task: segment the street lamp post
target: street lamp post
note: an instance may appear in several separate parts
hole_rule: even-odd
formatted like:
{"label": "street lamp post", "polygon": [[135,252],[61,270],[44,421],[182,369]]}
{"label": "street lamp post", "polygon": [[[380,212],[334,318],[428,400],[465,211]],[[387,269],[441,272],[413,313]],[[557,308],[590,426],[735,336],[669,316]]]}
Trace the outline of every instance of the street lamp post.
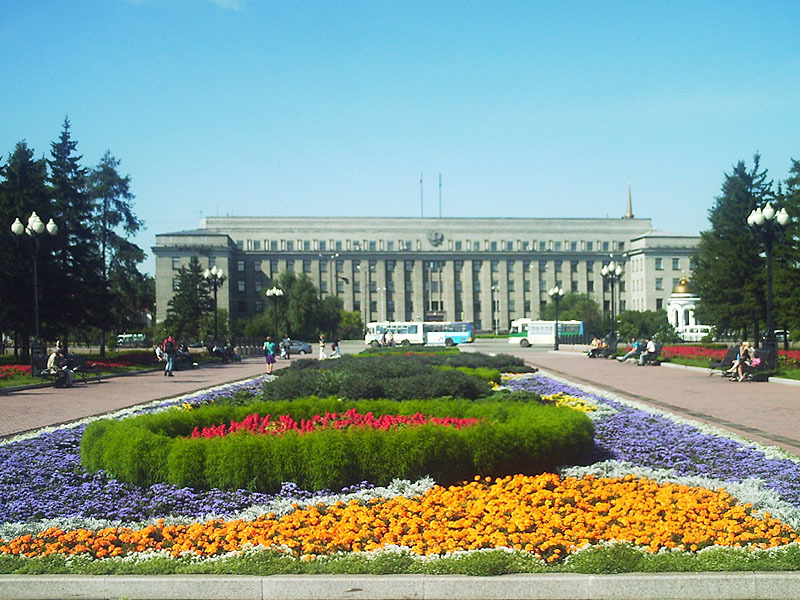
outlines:
{"label": "street lamp post", "polygon": [[491,285],[492,297],[492,313],[494,328],[494,333],[496,336],[499,335],[499,295],[500,287],[497,285]]}
{"label": "street lamp post", "polygon": [[276,286],[275,286],[265,291],[266,297],[272,299],[273,309],[273,317],[274,323],[275,335],[278,336],[278,319],[277,304],[280,297],[284,296],[284,291]]}
{"label": "street lamp post", "polygon": [[768,202],[763,209],[757,207],[748,215],[747,224],[751,227],[758,237],[764,241],[766,254],[766,332],[764,340],[764,346],[767,351],[766,363],[768,369],[775,369],[777,362],[777,344],[774,331],[774,325],[772,311],[772,254],[773,244],[789,223],[792,220],[784,207],[777,211]]}
{"label": "street lamp post", "polygon": [[328,292],[329,295],[336,295],[335,288],[336,283],[335,267],[336,269],[335,259],[339,257],[339,253],[336,253],[328,255],[320,253],[319,254],[320,259],[328,258],[329,282],[331,287]]}
{"label": "street lamp post", "polygon": [[564,290],[560,286],[556,286],[548,290],[548,295],[553,299],[555,306],[555,327],[554,346],[554,350],[559,350],[559,303],[564,294]]}
{"label": "street lamp post", "polygon": [[210,269],[206,269],[203,274],[204,278],[209,281],[213,291],[214,297],[214,341],[216,342],[218,338],[218,289],[221,287],[225,280],[223,270],[215,265]]}
{"label": "street lamp post", "polygon": [[623,269],[621,264],[616,263],[612,260],[609,264],[601,269],[601,274],[604,280],[608,282],[611,294],[611,314],[612,330],[611,332],[614,338],[616,338],[616,308],[614,289],[621,280],[623,273]]}
{"label": "street lamp post", "polygon": [[[40,347],[39,300],[38,275],[38,255],[40,247],[39,236],[46,233],[54,237],[58,231],[58,227],[52,218],[45,225],[34,210],[28,219],[27,224],[23,224],[21,220],[17,217],[11,226],[11,230],[14,235],[19,237],[25,234],[33,240],[34,247],[33,258],[34,300],[34,343],[31,349],[31,360],[32,368],[34,365],[34,358],[33,347]],[[35,375],[33,367],[31,375]]]}

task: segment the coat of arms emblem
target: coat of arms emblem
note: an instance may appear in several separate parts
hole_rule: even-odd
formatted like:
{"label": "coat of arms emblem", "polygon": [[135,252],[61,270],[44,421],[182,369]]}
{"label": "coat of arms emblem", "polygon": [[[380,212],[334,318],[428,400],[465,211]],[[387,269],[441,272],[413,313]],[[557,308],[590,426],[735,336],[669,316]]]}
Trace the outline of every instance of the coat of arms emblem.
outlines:
{"label": "coat of arms emblem", "polygon": [[439,231],[429,231],[427,234],[427,238],[432,245],[436,247],[440,246],[444,239],[444,234]]}

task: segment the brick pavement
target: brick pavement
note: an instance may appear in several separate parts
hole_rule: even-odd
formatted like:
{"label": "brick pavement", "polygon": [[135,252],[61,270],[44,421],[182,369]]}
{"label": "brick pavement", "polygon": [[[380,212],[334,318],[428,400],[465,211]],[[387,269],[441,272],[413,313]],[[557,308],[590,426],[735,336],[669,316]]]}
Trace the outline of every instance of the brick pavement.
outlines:
{"label": "brick pavement", "polygon": [[[104,379],[100,382],[77,383],[71,388],[56,389],[52,386],[21,390],[8,393],[0,393],[0,438],[45,426],[64,423],[160,399],[166,399],[231,382],[245,379],[266,373],[263,356],[245,357],[241,362],[225,364],[214,363],[204,364],[198,369],[176,371],[173,378],[164,377],[163,371],[144,372]],[[275,367],[285,366],[286,362],[279,360]]]}
{"label": "brick pavement", "polygon": [[678,415],[717,426],[763,444],[776,446],[800,456],[800,386],[774,382],[731,382],[717,375],[709,376],[708,371],[669,365],[640,367],[631,362],[623,364],[615,360],[589,359],[584,353],[541,351],[532,352],[521,349],[512,353],[524,358],[528,363],[572,381],[588,384]]}

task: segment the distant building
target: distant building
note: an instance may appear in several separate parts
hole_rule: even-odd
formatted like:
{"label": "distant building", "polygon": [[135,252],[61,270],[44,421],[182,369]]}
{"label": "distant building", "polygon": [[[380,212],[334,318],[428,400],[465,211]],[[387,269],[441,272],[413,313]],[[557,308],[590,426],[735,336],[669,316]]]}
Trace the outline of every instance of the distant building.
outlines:
{"label": "distant building", "polygon": [[491,330],[496,319],[501,330],[507,330],[511,320],[522,317],[538,318],[542,306],[550,301],[546,291],[556,285],[568,292],[588,294],[610,312],[611,295],[600,270],[612,260],[623,265],[624,273],[615,295],[617,313],[625,309],[650,310],[665,308],[671,291],[683,272],[693,270],[689,258],[700,238],[653,231],[650,219],[632,218],[629,201],[627,217],[616,219],[475,218],[205,217],[199,229],[156,235],[156,321],[164,320],[180,268],[196,255],[204,267],[219,266],[228,278],[220,291],[218,307],[228,309],[232,318],[252,317],[266,310],[265,292],[283,270],[306,274],[323,294],[334,294],[343,299],[344,310],[360,312],[363,320],[471,320],[479,330]]}

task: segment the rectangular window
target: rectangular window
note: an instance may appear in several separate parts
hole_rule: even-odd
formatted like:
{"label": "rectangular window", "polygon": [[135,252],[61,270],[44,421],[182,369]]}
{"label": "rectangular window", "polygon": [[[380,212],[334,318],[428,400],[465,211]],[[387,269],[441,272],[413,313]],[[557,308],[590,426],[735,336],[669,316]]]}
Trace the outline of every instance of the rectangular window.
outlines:
{"label": "rectangular window", "polygon": [[513,300],[509,300],[508,303],[508,308],[509,312],[515,312],[515,301]]}
{"label": "rectangular window", "polygon": [[243,250],[243,240],[236,240],[235,244],[238,250]]}
{"label": "rectangular window", "polygon": [[413,291],[413,283],[411,279],[406,279],[405,282],[405,291],[409,292]]}
{"label": "rectangular window", "polygon": [[294,272],[294,260],[287,260],[286,263],[286,271],[289,272]]}
{"label": "rectangular window", "polygon": [[462,271],[463,269],[463,260],[457,260],[455,261],[454,262],[454,270],[458,273]]}
{"label": "rectangular window", "polygon": [[320,282],[320,292],[323,293],[327,293],[328,289],[327,281],[323,280],[321,281]]}
{"label": "rectangular window", "polygon": [[462,241],[458,240],[456,241],[455,242],[455,250],[457,251],[461,251],[462,249]]}
{"label": "rectangular window", "polygon": [[172,269],[175,270],[180,270],[181,266],[181,261],[180,257],[173,257],[172,260]]}
{"label": "rectangular window", "polygon": [[672,261],[672,269],[675,270],[679,270],[679,258],[673,258]]}
{"label": "rectangular window", "polygon": [[270,250],[273,251],[278,251],[278,241],[276,240],[271,240],[270,243]]}
{"label": "rectangular window", "polygon": [[523,291],[528,292],[530,292],[531,288],[530,280],[526,279],[523,282]]}
{"label": "rectangular window", "polygon": [[255,303],[255,312],[259,313],[264,311],[263,310],[263,302],[260,300],[256,300]]}
{"label": "rectangular window", "polygon": [[506,244],[506,250],[509,251],[513,251],[513,241],[507,241]]}
{"label": "rectangular window", "polygon": [[352,243],[352,249],[355,251],[360,251],[361,249],[361,244],[359,240],[353,240]]}
{"label": "rectangular window", "polygon": [[658,310],[662,310],[663,308],[663,299],[659,299],[656,299],[656,309]]}
{"label": "rectangular window", "polygon": [[413,271],[414,267],[414,261],[408,260],[406,261],[405,262],[405,272],[409,272]]}
{"label": "rectangular window", "polygon": [[474,241],[473,244],[473,251],[480,251],[480,242],[478,241]]}
{"label": "rectangular window", "polygon": [[323,259],[321,260],[320,261],[320,272],[325,273],[328,271],[328,261]]}
{"label": "rectangular window", "polygon": [[261,250],[261,241],[259,240],[252,240],[252,249],[256,251]]}
{"label": "rectangular window", "polygon": [[594,267],[595,261],[591,260],[590,260],[586,262],[587,267],[587,271],[588,273],[592,273],[594,271]]}
{"label": "rectangular window", "polygon": [[509,273],[514,271],[515,261],[511,260],[510,260],[506,262],[507,266],[507,270]]}
{"label": "rectangular window", "polygon": [[492,241],[490,244],[490,250],[493,251],[497,251],[498,246],[496,241]]}
{"label": "rectangular window", "polygon": [[456,280],[455,283],[455,289],[458,293],[459,292],[463,291],[463,285],[461,280]]}
{"label": "rectangular window", "polygon": [[311,244],[310,240],[304,240],[302,243],[303,250],[306,251],[310,251],[311,249]]}
{"label": "rectangular window", "polygon": [[377,291],[377,283],[374,281],[369,281],[369,291],[374,293],[375,292]]}
{"label": "rectangular window", "polygon": [[286,242],[286,250],[289,251],[294,251],[294,242],[293,240],[289,240],[287,241]]}
{"label": "rectangular window", "polygon": [[243,280],[239,280],[237,283],[238,291],[241,292],[245,292],[246,290],[246,282]]}
{"label": "rectangular window", "polygon": [[547,261],[539,261],[539,272],[542,273],[546,272],[547,270]]}
{"label": "rectangular window", "polygon": [[262,261],[258,260],[253,261],[254,272],[261,272],[262,265]]}
{"label": "rectangular window", "polygon": [[609,250],[609,243],[608,241],[604,241],[603,243],[602,241],[602,248],[604,252],[608,252]]}
{"label": "rectangular window", "polygon": [[564,262],[560,260],[556,260],[555,263],[555,272],[560,273],[562,272],[562,262]]}
{"label": "rectangular window", "polygon": [[594,292],[595,287],[594,282],[593,280],[589,280],[587,283],[587,291],[591,293],[592,292]]}
{"label": "rectangular window", "polygon": [[673,278],[672,281],[672,286],[673,288],[677,286],[680,280],[679,278]]}
{"label": "rectangular window", "polygon": [[555,251],[561,251],[562,249],[562,242],[560,241],[555,241],[555,243],[554,247]]}
{"label": "rectangular window", "polygon": [[342,242],[341,240],[337,240],[336,242],[335,240],[335,250],[337,251],[341,251],[342,249]]}
{"label": "rectangular window", "polygon": [[336,260],[335,263],[335,268],[337,273],[339,273],[343,272],[344,262],[343,260]]}
{"label": "rectangular window", "polygon": [[377,261],[375,260],[370,260],[369,263],[369,271],[371,272],[375,272],[376,270]]}
{"label": "rectangular window", "polygon": [[377,250],[377,242],[375,241],[369,241],[369,250],[373,252]]}
{"label": "rectangular window", "polygon": [[306,273],[310,273],[311,271],[311,260],[303,260],[303,272]]}
{"label": "rectangular window", "polygon": [[574,252],[577,251],[577,243],[576,241],[572,241],[571,243],[570,241],[570,250]]}
{"label": "rectangular window", "polygon": [[394,260],[387,260],[385,264],[386,264],[386,271],[390,273],[394,272],[396,267],[396,261]]}
{"label": "rectangular window", "polygon": [[655,270],[663,270],[663,259],[661,258],[655,258]]}
{"label": "rectangular window", "polygon": [[254,282],[254,288],[256,292],[260,292],[263,291],[263,282],[259,279]]}
{"label": "rectangular window", "polygon": [[661,278],[656,278],[655,281],[655,289],[658,290],[663,290],[663,279]]}
{"label": "rectangular window", "polygon": [[344,293],[344,281],[341,279],[337,278],[337,293],[340,294]]}
{"label": "rectangular window", "polygon": [[500,261],[494,260],[492,261],[491,262],[491,271],[494,272],[498,272],[499,262]]}
{"label": "rectangular window", "polygon": [[539,287],[540,291],[547,291],[547,282],[543,279],[539,281]]}
{"label": "rectangular window", "polygon": [[573,273],[577,273],[578,271],[578,261],[571,261],[571,272]]}
{"label": "rectangular window", "polygon": [[325,251],[326,249],[326,241],[324,240],[320,240],[319,243],[319,250],[321,251]]}
{"label": "rectangular window", "polygon": [[587,241],[586,244],[586,250],[590,252],[592,252],[594,247],[593,241]]}
{"label": "rectangular window", "polygon": [[530,245],[529,241],[522,241],[521,244],[521,249],[524,251],[528,251],[530,247]]}
{"label": "rectangular window", "polygon": [[546,241],[540,241],[539,244],[539,251],[546,251],[547,247],[547,245]]}
{"label": "rectangular window", "polygon": [[245,261],[241,260],[237,261],[237,271],[240,272],[244,272],[245,268]]}
{"label": "rectangular window", "polygon": [[274,276],[278,274],[278,260],[271,260],[270,263],[270,272],[271,276]]}
{"label": "rectangular window", "polygon": [[513,280],[508,280],[507,284],[508,292],[512,292],[515,291],[515,281]]}
{"label": "rectangular window", "polygon": [[577,293],[578,291],[578,282],[576,281],[572,281],[571,284],[571,290],[573,293]]}
{"label": "rectangular window", "polygon": [[473,282],[473,290],[476,291],[480,291],[481,288],[480,281],[479,279],[474,279]]}
{"label": "rectangular window", "polygon": [[527,314],[529,314],[531,310],[531,301],[529,300],[525,300],[524,303],[524,312]]}
{"label": "rectangular window", "polygon": [[386,246],[388,251],[393,251],[394,249],[394,241],[390,240],[386,242]]}
{"label": "rectangular window", "polygon": [[478,260],[474,260],[472,264],[473,264],[473,271],[478,273],[481,269],[482,265],[482,261]]}

